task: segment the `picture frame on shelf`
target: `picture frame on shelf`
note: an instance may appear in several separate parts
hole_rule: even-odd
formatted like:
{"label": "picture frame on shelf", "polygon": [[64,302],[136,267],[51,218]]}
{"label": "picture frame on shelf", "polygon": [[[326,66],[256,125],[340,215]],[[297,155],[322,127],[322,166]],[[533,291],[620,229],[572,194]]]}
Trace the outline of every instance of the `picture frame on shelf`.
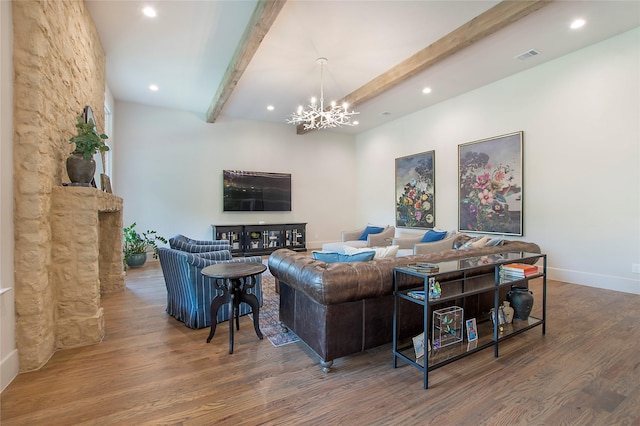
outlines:
{"label": "picture frame on shelf", "polygon": [[[503,308],[501,305],[498,309],[498,325],[503,327],[506,322],[504,313]],[[490,313],[490,317],[493,325],[495,326],[496,322],[495,313],[495,309],[491,307]]]}
{"label": "picture frame on shelf", "polygon": [[435,227],[435,151],[432,150],[395,159],[395,182],[396,190],[395,201],[396,227],[431,229]]}
{"label": "picture frame on shelf", "polygon": [[467,336],[468,342],[478,341],[478,333],[477,329],[476,320],[477,319],[474,318],[466,320],[466,326]]}
{"label": "picture frame on shelf", "polygon": [[430,343],[427,338],[425,342],[424,332],[412,338],[413,345],[416,356],[416,359],[423,357],[425,353],[425,348],[428,353],[431,350]]}
{"label": "picture frame on shelf", "polygon": [[468,231],[481,233],[523,236],[523,131],[512,133],[458,145],[458,228],[461,232]]}
{"label": "picture frame on shelf", "polygon": [[105,174],[101,174],[101,185],[102,191],[103,191],[110,194],[112,193],[112,188],[110,178],[109,176]]}

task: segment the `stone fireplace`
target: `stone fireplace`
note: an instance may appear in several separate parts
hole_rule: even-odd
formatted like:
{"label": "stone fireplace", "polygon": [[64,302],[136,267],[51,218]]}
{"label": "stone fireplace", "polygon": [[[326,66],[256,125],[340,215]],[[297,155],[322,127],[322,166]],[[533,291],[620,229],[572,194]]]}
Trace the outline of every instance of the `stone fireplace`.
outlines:
{"label": "stone fireplace", "polygon": [[14,266],[15,324],[16,343],[21,372],[41,368],[57,350],[100,342],[105,335],[103,310],[100,303],[101,294],[124,289],[124,272],[122,260],[122,199],[94,188],[63,186],[68,179],[65,167],[66,158],[74,147],[67,142],[74,132],[76,118],[88,104],[93,108],[98,129],[104,129],[105,77],[105,55],[96,29],[83,0],[60,1],[12,1],[13,28],[14,112],[13,167],[14,171]]}
{"label": "stone fireplace", "polygon": [[122,258],[122,198],[92,188],[82,187],[61,186],[53,188],[51,215],[52,254],[50,272],[52,285],[55,289],[55,349],[62,349],[101,342],[105,334],[103,310],[100,304],[101,293],[124,290],[124,276]]}

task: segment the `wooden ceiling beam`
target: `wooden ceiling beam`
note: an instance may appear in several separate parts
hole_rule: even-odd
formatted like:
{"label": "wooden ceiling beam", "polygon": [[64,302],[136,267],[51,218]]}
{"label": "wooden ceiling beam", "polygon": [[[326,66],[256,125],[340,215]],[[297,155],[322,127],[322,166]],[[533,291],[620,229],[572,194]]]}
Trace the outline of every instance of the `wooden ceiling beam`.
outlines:
{"label": "wooden ceiling beam", "polygon": [[285,4],[287,0],[259,0],[248,24],[224,75],[216,94],[213,99],[206,113],[206,121],[213,124],[220,114],[224,106],[230,97],[237,84],[266,35]]}
{"label": "wooden ceiling beam", "polygon": [[[508,26],[549,4],[552,0],[543,0],[521,1],[505,0],[474,18],[438,40],[413,55],[339,100],[338,105],[346,102],[352,107],[365,102],[379,95],[441,61]],[[303,125],[298,125],[297,134],[303,134],[309,131],[304,129]]]}

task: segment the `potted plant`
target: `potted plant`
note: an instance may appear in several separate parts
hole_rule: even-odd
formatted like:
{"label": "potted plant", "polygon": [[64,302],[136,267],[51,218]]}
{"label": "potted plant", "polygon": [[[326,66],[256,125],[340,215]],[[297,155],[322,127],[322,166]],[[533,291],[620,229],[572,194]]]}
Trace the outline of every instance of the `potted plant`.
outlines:
{"label": "potted plant", "polygon": [[66,162],[67,170],[71,183],[80,186],[89,186],[95,172],[96,165],[93,157],[96,153],[108,151],[109,147],[105,144],[104,140],[109,138],[106,134],[98,134],[94,120],[90,118],[85,122],[82,116],[77,116],[76,121],[76,129],[77,133],[69,139],[69,144],[74,143],[75,147]]}
{"label": "potted plant", "polygon": [[148,249],[153,247],[153,257],[158,258],[158,251],[157,242],[167,243],[167,240],[161,236],[157,235],[155,231],[138,232],[135,228],[136,226],[136,221],[131,225],[123,229],[123,249],[125,268],[128,266],[133,267],[141,266],[146,262]]}

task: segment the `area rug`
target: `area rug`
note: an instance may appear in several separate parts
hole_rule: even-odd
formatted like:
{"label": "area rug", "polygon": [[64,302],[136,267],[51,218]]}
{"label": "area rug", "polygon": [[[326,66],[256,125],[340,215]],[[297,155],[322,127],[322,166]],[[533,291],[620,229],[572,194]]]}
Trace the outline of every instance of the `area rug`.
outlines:
{"label": "area rug", "polygon": [[275,278],[271,275],[268,269],[262,275],[262,286],[263,304],[260,310],[259,319],[261,332],[271,342],[274,347],[278,347],[297,342],[301,339],[292,331],[283,332],[279,319],[279,294],[275,292]]}

